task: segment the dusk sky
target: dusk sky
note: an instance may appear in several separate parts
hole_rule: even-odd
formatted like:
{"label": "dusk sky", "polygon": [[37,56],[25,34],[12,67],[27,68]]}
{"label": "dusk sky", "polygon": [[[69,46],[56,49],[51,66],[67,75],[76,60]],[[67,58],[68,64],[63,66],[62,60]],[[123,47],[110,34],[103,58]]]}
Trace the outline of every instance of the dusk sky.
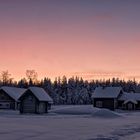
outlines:
{"label": "dusk sky", "polygon": [[8,70],[16,80],[25,76],[25,71],[28,69],[33,69],[37,71],[40,79],[45,76],[55,79],[54,77],[63,75],[70,76],[75,75],[82,76],[86,79],[115,77],[126,78],[126,79],[133,78],[140,80],[140,0],[0,0],[0,71]]}

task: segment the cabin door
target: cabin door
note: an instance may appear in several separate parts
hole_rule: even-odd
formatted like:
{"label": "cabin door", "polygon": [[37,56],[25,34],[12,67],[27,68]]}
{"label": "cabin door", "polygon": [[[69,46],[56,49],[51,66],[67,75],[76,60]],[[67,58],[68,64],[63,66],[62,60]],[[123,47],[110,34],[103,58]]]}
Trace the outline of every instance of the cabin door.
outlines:
{"label": "cabin door", "polygon": [[45,113],[46,111],[46,103],[42,102],[40,102],[39,107],[39,113]]}
{"label": "cabin door", "polygon": [[134,109],[134,105],[132,103],[128,103],[128,110],[133,110]]}

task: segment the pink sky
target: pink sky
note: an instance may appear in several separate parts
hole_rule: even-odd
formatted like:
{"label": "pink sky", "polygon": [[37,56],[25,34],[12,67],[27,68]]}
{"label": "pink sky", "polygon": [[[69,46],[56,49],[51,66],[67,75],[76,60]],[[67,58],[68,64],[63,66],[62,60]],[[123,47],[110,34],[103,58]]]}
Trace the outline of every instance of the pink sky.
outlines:
{"label": "pink sky", "polygon": [[45,76],[55,79],[53,77],[65,75],[70,76],[75,75],[82,76],[86,79],[118,77],[123,78],[133,78],[140,79],[140,64],[139,66],[140,59],[139,55],[140,49],[140,29],[139,27],[140,23],[139,12],[140,12],[138,4],[140,4],[138,1],[134,0],[135,2],[131,3],[130,0],[122,3],[120,0],[114,4],[108,0],[108,2],[103,4],[95,0],[95,3],[88,0],[85,2],[84,0],[74,3],[74,1],[67,3],[62,0],[59,4],[56,0],[53,1],[49,0],[47,4],[43,1],[39,2],[33,2],[27,5],[26,1],[21,4],[15,0],[15,3],[10,1],[6,3],[2,2],[0,8],[1,8],[0,15],[1,20],[0,27],[0,71],[8,70],[16,80],[25,77],[25,71],[28,69],[33,69],[37,71],[40,79]]}

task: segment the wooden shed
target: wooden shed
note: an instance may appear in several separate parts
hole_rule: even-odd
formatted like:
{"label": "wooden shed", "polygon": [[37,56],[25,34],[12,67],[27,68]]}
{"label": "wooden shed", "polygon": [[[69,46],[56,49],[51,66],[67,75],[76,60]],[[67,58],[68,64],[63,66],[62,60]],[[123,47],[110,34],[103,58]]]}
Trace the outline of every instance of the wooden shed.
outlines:
{"label": "wooden shed", "polygon": [[122,88],[120,87],[97,87],[92,95],[93,105],[95,107],[101,108],[105,108],[113,110],[117,108],[118,108],[118,101],[119,97],[123,94]]}
{"label": "wooden shed", "polygon": [[31,87],[29,88],[28,88],[26,92],[21,96],[19,100],[20,102],[20,113],[35,113],[40,114],[49,112],[48,111],[48,105],[54,101],[52,99],[48,94],[43,88],[35,87]]}
{"label": "wooden shed", "polygon": [[27,90],[22,88],[10,87],[4,86],[0,88],[0,109],[11,109],[15,110],[19,109],[19,104],[18,100],[21,96],[21,95]]}
{"label": "wooden shed", "polygon": [[120,97],[118,101],[119,105],[120,110],[121,109],[128,110],[140,110],[140,93],[130,93],[124,92],[121,97]]}

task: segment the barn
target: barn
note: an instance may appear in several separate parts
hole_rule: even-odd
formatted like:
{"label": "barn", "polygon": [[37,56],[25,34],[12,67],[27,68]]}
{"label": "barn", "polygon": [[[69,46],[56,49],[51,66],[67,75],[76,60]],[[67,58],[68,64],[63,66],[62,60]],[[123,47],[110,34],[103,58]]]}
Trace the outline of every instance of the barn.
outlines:
{"label": "barn", "polygon": [[140,110],[140,93],[130,93],[124,92],[120,98],[118,100],[119,107],[120,109],[129,110]]}
{"label": "barn", "polygon": [[121,96],[123,93],[122,88],[120,87],[97,87],[92,95],[93,105],[94,107],[103,108],[107,108],[113,110],[117,108],[118,108],[118,100]]}
{"label": "barn", "polygon": [[22,94],[27,90],[22,88],[10,87],[4,86],[0,88],[0,109],[8,109],[17,110],[19,108],[19,104],[18,100]]}
{"label": "barn", "polygon": [[49,104],[50,104],[54,101],[52,99],[44,89],[39,87],[31,87],[29,88],[28,88],[26,92],[19,98],[20,104],[20,113],[35,113],[39,114],[46,113],[48,112],[48,108]]}

